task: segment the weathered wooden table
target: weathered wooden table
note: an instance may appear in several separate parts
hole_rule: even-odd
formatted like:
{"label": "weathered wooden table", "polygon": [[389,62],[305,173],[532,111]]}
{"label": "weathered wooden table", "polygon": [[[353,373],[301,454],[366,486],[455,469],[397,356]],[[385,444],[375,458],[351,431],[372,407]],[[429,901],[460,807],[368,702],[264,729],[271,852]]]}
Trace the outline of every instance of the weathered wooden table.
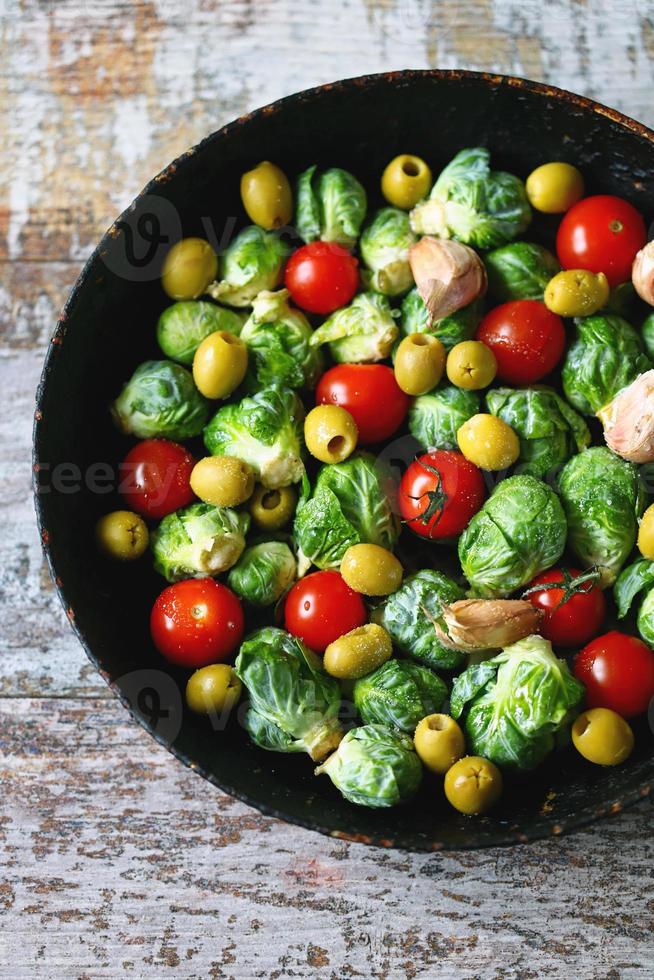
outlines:
{"label": "weathered wooden table", "polygon": [[88,665],[64,618],[42,560],[29,491],[29,453],[34,390],[56,313],[94,241],[151,175],[193,142],[243,111],[305,86],[344,76],[401,67],[465,66],[537,77],[589,94],[654,124],[654,4],[649,0],[559,0],[545,5],[541,0],[344,0],[305,5],[282,0],[1,0],[0,102],[3,120],[0,205],[1,463],[0,605],[3,623],[0,653],[1,773],[0,974],[1,978],[198,977],[649,977],[654,972],[652,806],[648,803],[574,836],[513,850],[418,856],[331,841],[266,818],[214,790],[171,758],[129,719]]}

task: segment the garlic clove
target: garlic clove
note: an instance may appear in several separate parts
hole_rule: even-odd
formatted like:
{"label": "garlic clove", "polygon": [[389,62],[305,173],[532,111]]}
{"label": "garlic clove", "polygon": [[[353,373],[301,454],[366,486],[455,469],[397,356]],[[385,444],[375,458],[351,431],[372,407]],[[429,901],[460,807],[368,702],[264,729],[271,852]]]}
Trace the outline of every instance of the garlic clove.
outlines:
{"label": "garlic clove", "polygon": [[654,241],[650,241],[638,252],[634,260],[632,268],[632,282],[635,289],[639,296],[647,303],[654,306]]}
{"label": "garlic clove", "polygon": [[467,652],[503,648],[538,631],[544,614],[527,600],[505,599],[466,599],[444,606],[441,617],[445,625],[445,630],[435,623],[436,635],[445,646]]}
{"label": "garlic clove", "polygon": [[621,390],[608,405],[601,409],[597,414],[603,424],[605,441],[609,448],[618,455],[629,461],[640,464],[654,461],[654,369],[641,374],[629,385]]}
{"label": "garlic clove", "polygon": [[430,324],[461,309],[486,292],[487,283],[486,271],[483,262],[473,249],[459,242],[426,236],[409,248],[409,261],[418,291],[428,310]]}

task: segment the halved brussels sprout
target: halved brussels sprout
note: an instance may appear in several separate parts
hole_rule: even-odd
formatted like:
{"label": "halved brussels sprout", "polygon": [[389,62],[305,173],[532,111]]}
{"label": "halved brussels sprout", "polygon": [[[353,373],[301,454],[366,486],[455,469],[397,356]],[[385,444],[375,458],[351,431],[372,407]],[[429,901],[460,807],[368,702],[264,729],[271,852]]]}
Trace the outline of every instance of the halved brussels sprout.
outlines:
{"label": "halved brussels sprout", "polygon": [[306,317],[298,310],[291,308],[288,303],[289,290],[283,289],[274,292],[262,291],[253,301],[251,314],[240,333],[241,339],[246,343],[250,356],[250,367],[245,381],[252,391],[275,382],[293,388],[313,387],[323,368],[323,360],[320,352],[309,344],[313,331]]}
{"label": "halved brussels sprout", "polygon": [[296,638],[281,629],[268,626],[250,635],[241,646],[235,665],[236,674],[248,690],[251,706],[245,717],[245,726],[253,740],[264,749],[287,752],[308,752],[314,761],[319,761],[338,746],[342,734],[338,716],[341,700],[339,683],[324,671],[319,658]]}
{"label": "halved brussels sprout", "polygon": [[303,439],[302,433],[304,412],[301,402],[293,390],[277,385],[272,385],[236,404],[222,406],[204,429],[204,441],[210,455],[227,455],[236,457],[251,466],[260,482],[269,490],[287,486],[302,479],[305,467],[302,461]]}
{"label": "halved brussels sprout", "polygon": [[315,164],[300,175],[297,186],[295,223],[297,231],[305,243],[320,240],[337,243],[347,248],[353,247],[357,241],[367,208],[366,192],[357,179],[347,171],[340,168],[332,168],[319,173]]}
{"label": "halved brussels sprout", "polygon": [[409,249],[417,240],[410,227],[408,213],[390,206],[378,211],[364,229],[360,242],[360,253],[366,267],[361,274],[368,288],[388,296],[397,296],[407,291],[413,284],[413,277],[409,263]]}
{"label": "halved brussels sprout", "polygon": [[456,239],[464,243],[483,249],[496,248],[516,238],[525,231],[531,220],[532,215],[523,182],[513,174],[490,170],[490,155],[487,148],[478,147],[461,150],[441,173],[434,185],[427,201],[418,204],[411,213],[411,226],[417,234]]}
{"label": "halved brussels sprout", "polygon": [[525,770],[536,768],[561,740],[569,736],[570,725],[584,696],[584,686],[572,676],[566,662],[554,656],[550,642],[537,635],[532,635],[508,647],[493,659],[471,666],[455,679],[451,696],[451,715],[457,719],[463,716],[468,751],[504,767]]}
{"label": "halved brussels sprout", "polygon": [[399,333],[388,299],[379,293],[367,292],[356,296],[349,305],[336,311],[319,327],[315,330],[311,339],[312,346],[317,347],[327,343],[333,359],[338,362],[349,363],[374,362],[388,358]]}
{"label": "halved brussels sprout", "polygon": [[151,535],[151,545],[154,557],[154,568],[171,583],[190,577],[200,578],[217,575],[229,569],[237,562],[245,547],[245,538],[250,522],[249,515],[229,509],[198,502],[167,515]]}
{"label": "halved brussels sprout", "polygon": [[281,281],[284,263],[290,252],[289,246],[275,233],[266,231],[255,225],[251,225],[242,230],[224,252],[221,259],[222,280],[209,284],[207,292],[213,299],[235,307],[248,307],[262,290],[274,290]]}

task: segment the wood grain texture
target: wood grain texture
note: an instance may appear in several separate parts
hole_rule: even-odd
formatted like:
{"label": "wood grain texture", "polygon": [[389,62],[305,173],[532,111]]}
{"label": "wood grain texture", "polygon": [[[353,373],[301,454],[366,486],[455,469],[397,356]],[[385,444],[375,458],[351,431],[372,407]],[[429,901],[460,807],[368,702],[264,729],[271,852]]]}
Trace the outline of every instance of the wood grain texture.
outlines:
{"label": "wood grain texture", "polygon": [[333,841],[262,816],[216,792],[130,725],[119,705],[102,701],[28,699],[0,703],[3,797],[0,803],[0,834],[5,855],[0,900],[3,954],[15,980],[35,977],[352,977],[546,977],[567,975],[633,978],[652,975],[654,903],[649,885],[654,851],[651,838],[654,810],[635,811],[573,837],[520,849],[417,857]]}
{"label": "wood grain texture", "polygon": [[652,970],[652,809],[649,803],[570,838],[514,850],[412,857],[333,841],[272,821],[215,791],[163,752],[130,721],[88,664],[70,630],[43,563],[31,502],[29,453],[35,384],[58,310],[95,240],[155,172],[201,137],[244,111],[301,88],[342,77],[403,67],[467,67],[526,75],[583,92],[654,125],[654,8],[649,0],[442,0],[333,0],[309,6],[272,0],[0,0],[0,110],[5,124],[0,159],[0,383],[5,409],[0,415],[0,618],[0,756],[2,873],[0,877],[0,978],[321,977],[650,977]]}

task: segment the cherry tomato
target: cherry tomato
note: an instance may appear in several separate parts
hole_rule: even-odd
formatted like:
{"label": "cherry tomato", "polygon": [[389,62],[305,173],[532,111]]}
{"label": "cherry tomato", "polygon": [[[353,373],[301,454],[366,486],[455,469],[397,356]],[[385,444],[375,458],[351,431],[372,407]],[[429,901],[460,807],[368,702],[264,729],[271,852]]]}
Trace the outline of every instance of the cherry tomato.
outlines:
{"label": "cherry tomato", "polygon": [[387,366],[378,364],[360,365],[341,364],[331,368],[321,377],[316,389],[316,404],[336,404],[347,410],[352,415],[358,428],[360,444],[372,444],[390,438],[403,422],[408,411],[410,399],[398,386],[393,370]]}
{"label": "cherry tomato", "polygon": [[641,639],[613,630],[593,640],[576,656],[574,667],[575,676],[586,686],[586,703],[589,708],[602,707],[608,708],[628,719],[647,710],[654,695],[654,652]]}
{"label": "cherry tomato", "polygon": [[[602,589],[591,579],[583,580],[583,573],[576,568],[556,568],[544,572],[533,579],[525,596],[533,605],[544,613],[540,633],[555,645],[570,647],[583,645],[599,632],[604,622],[606,611],[606,604]],[[561,582],[561,588],[551,586]],[[541,585],[549,587],[542,589],[535,589]]]}
{"label": "cherry tomato", "polygon": [[400,483],[398,498],[399,507],[402,518],[415,533],[422,537],[432,540],[447,538],[460,534],[481,506],[485,496],[485,483],[480,469],[456,451],[438,450],[420,456],[409,466]]}
{"label": "cherry tomato", "polygon": [[288,632],[300,638],[308,647],[317,652],[323,652],[329,644],[344,634],[366,623],[368,618],[366,607],[360,595],[349,587],[337,571],[320,571],[306,576],[296,583],[288,593],[285,605],[285,625]]}
{"label": "cherry tomato", "polygon": [[244,616],[240,601],[230,589],[210,578],[183,580],[164,589],[155,602],[151,613],[150,624],[152,639],[159,652],[170,661],[188,668],[198,668],[228,659],[241,641],[244,631]]}
{"label": "cherry tomato", "polygon": [[498,365],[497,379],[512,384],[529,384],[539,381],[553,370],[563,355],[565,343],[565,333],[561,318],[547,309],[544,304],[536,300],[518,300],[505,303],[492,310],[484,317],[477,331],[477,339],[490,348],[494,354]]}
{"label": "cherry tomato", "polygon": [[564,269],[586,269],[595,273],[604,272],[612,288],[630,279],[632,264],[636,254],[646,244],[646,227],[642,216],[633,206],[623,199],[609,195],[598,195],[583,199],[571,208],[562,220],[558,231],[556,245],[559,261]]}
{"label": "cherry tomato", "polygon": [[328,314],[341,307],[347,305],[354,295],[359,285],[358,262],[347,249],[335,243],[316,241],[303,246],[292,255],[287,264],[285,272],[285,284],[289,291],[294,302],[303,309],[317,314]]}
{"label": "cherry tomato", "polygon": [[190,485],[190,476],[195,464],[194,458],[183,446],[165,439],[150,439],[140,442],[132,448],[120,465],[120,491],[130,509],[144,517],[157,520],[193,501],[195,497]]}

